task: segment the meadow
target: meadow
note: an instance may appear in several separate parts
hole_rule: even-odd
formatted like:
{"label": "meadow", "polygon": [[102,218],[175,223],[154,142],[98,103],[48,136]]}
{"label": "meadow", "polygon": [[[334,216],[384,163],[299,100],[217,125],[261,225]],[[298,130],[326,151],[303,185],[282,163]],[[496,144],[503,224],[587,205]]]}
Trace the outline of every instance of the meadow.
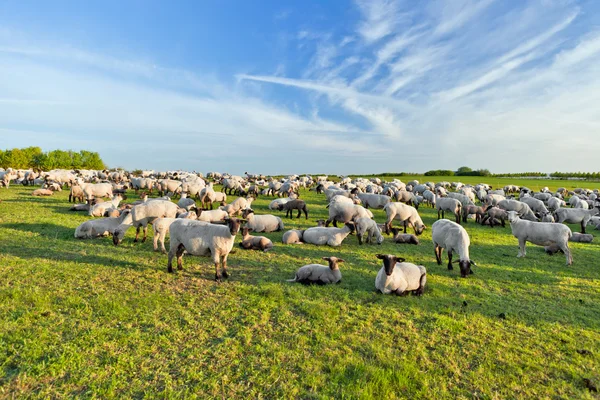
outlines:
{"label": "meadow", "polygon": [[[529,245],[526,259],[517,259],[518,246],[508,227],[490,229],[469,221],[465,226],[471,237],[471,257],[478,265],[467,279],[435,262],[430,228],[423,233],[420,246],[396,245],[388,239],[381,245],[358,245],[356,236],[349,236],[340,248],[280,244],[283,232],[266,234],[276,245],[269,254],[237,248],[229,258],[230,279],[216,284],[211,259],[184,256],[184,271],[169,275],[166,271],[167,256],[152,250],[152,241],[133,243],[134,229],[130,229],[122,245],[116,248],[109,238],[83,241],[73,238],[74,228],[90,217],[69,211],[68,190],[47,198],[31,197],[32,188],[15,186],[0,192],[0,398],[334,398],[489,399],[598,398],[588,386],[600,386],[600,238],[591,244],[572,243],[574,265],[567,267],[564,255],[547,256],[541,247]],[[428,268],[428,281],[423,297],[378,295],[373,284],[381,263],[375,253],[393,253]],[[298,267],[310,263],[327,263],[320,258],[332,255],[345,259],[342,284],[331,286],[304,286],[286,282]],[[496,187],[512,183],[533,189],[598,185],[582,182],[460,177],[463,183],[486,182]],[[301,197],[309,204],[309,219],[284,219],[287,228],[305,229],[327,215],[325,196],[302,190]],[[266,208],[272,198],[260,197],[252,205],[257,214],[274,213]],[[423,206],[418,209],[429,228],[437,216],[433,209]],[[422,181],[458,180],[458,177],[421,177]],[[382,210],[373,210],[378,223],[386,220]],[[130,190],[128,202],[138,199]]]}

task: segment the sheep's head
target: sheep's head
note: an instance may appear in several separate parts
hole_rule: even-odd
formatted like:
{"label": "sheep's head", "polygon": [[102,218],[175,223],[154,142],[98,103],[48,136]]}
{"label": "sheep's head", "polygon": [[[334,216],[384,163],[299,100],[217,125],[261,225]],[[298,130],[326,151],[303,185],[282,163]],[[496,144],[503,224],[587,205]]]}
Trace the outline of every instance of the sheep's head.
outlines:
{"label": "sheep's head", "polygon": [[507,216],[508,221],[512,223],[513,222],[515,222],[519,220],[519,217],[516,211],[508,211]]}
{"label": "sheep's head", "polygon": [[326,222],[324,219],[320,219],[316,221],[318,227],[324,227]]}
{"label": "sheep's head", "polygon": [[254,210],[250,209],[252,208],[247,208],[242,211],[242,216],[243,218],[247,218],[249,214],[254,214]]}
{"label": "sheep's head", "polygon": [[353,234],[355,231],[355,224],[352,222],[348,222],[344,225],[347,226],[350,230],[350,234]]}
{"label": "sheep's head", "polygon": [[242,221],[241,221],[236,218],[230,218],[225,220],[228,227],[232,236],[234,236],[239,232],[241,224]]}
{"label": "sheep's head", "polygon": [[392,274],[396,263],[401,263],[405,261],[405,259],[391,254],[378,254],[375,256],[379,259],[383,260],[384,267],[386,275],[389,276]]}
{"label": "sheep's head", "polygon": [[415,227],[415,231],[416,235],[421,235],[426,228],[427,230],[427,226],[423,224],[417,224]]}
{"label": "sheep's head", "polygon": [[125,235],[125,230],[118,228],[113,232],[113,243],[115,246],[119,245],[122,241]]}
{"label": "sheep's head", "polygon": [[465,278],[469,275],[474,273],[471,269],[471,266],[476,266],[476,265],[473,261],[469,260],[459,260],[458,262],[460,270],[461,277]]}
{"label": "sheep's head", "polygon": [[344,260],[333,256],[330,257],[322,257],[323,260],[327,260],[329,263],[329,268],[332,270],[339,269],[338,263],[346,262]]}

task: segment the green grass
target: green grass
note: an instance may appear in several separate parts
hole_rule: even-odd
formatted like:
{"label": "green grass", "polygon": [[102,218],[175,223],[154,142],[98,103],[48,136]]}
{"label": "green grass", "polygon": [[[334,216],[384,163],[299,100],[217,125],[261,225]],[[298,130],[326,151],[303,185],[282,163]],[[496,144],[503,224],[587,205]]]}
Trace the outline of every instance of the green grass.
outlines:
{"label": "green grass", "polygon": [[[134,232],[130,230],[122,246],[114,247],[109,239],[82,241],[73,238],[74,228],[89,217],[68,211],[66,191],[49,198],[30,197],[31,188],[15,187],[0,190],[0,332],[0,398],[61,398],[65,397],[134,398],[396,398],[452,399],[457,398],[595,398],[582,382],[585,377],[600,387],[600,249],[597,244],[572,244],[574,265],[567,268],[563,255],[547,256],[540,247],[529,245],[527,259],[517,259],[517,242],[508,228],[489,229],[468,222],[472,257],[478,264],[474,275],[462,280],[457,272],[435,264],[430,229],[424,232],[419,246],[395,245],[388,240],[381,246],[358,246],[355,235],[348,237],[341,248],[280,244],[282,233],[267,234],[276,245],[270,254],[237,249],[229,258],[231,279],[217,285],[210,259],[184,256],[184,271],[171,275],[166,272],[166,256],[152,251],[152,242],[132,244]],[[387,296],[374,293],[374,279],[381,265],[374,255],[379,252],[394,253],[428,268],[428,282],[423,298]],[[307,287],[286,282],[298,267],[329,255],[343,256],[343,281],[340,285]],[[286,227],[307,227],[326,215],[324,197],[307,191],[300,194],[309,204],[310,220],[285,220]],[[488,183],[501,187],[509,181],[529,188],[586,185],[578,182],[511,180]],[[421,206],[420,212],[429,228],[436,219],[433,210]],[[259,213],[267,213],[268,198],[259,198],[252,207]],[[376,220],[384,221],[383,211],[375,210]],[[463,182],[480,182],[480,178],[464,178]]]}

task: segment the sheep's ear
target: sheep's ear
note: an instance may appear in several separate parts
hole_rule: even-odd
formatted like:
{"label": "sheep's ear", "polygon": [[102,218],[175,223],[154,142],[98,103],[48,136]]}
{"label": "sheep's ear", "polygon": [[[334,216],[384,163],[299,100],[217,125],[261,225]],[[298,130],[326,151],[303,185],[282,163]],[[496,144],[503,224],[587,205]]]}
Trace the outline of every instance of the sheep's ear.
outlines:
{"label": "sheep's ear", "polygon": [[376,257],[379,259],[384,259],[385,257],[385,255],[381,254],[376,254]]}
{"label": "sheep's ear", "polygon": [[406,261],[405,258],[399,257],[396,256],[396,261],[397,263],[401,263]]}
{"label": "sheep's ear", "polygon": [[346,261],[342,259],[341,258],[340,260],[338,257],[337,262],[341,262],[342,263]]}
{"label": "sheep's ear", "polygon": [[474,266],[478,266],[477,265],[473,260],[470,260],[470,265]]}
{"label": "sheep's ear", "polygon": [[322,257],[323,260],[328,260],[329,262],[330,258],[331,257]]}

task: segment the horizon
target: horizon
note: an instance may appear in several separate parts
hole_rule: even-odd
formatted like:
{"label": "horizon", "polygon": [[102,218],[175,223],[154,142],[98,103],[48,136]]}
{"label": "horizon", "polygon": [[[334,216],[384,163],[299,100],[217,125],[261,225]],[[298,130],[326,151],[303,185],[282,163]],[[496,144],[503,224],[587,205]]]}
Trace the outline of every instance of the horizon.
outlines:
{"label": "horizon", "polygon": [[398,0],[326,2],[197,3],[188,0],[174,5],[161,1],[93,4],[62,1],[47,3],[27,1],[0,3],[0,130],[4,148],[41,147],[99,152],[107,165],[134,169],[215,171],[278,173],[283,170],[330,170],[338,176],[350,170],[366,175],[375,170],[437,170],[453,164],[514,174],[523,171],[572,171],[593,172],[600,120],[596,105],[600,91],[600,4],[592,1],[551,1],[503,2],[496,0],[429,1],[416,4]]}

